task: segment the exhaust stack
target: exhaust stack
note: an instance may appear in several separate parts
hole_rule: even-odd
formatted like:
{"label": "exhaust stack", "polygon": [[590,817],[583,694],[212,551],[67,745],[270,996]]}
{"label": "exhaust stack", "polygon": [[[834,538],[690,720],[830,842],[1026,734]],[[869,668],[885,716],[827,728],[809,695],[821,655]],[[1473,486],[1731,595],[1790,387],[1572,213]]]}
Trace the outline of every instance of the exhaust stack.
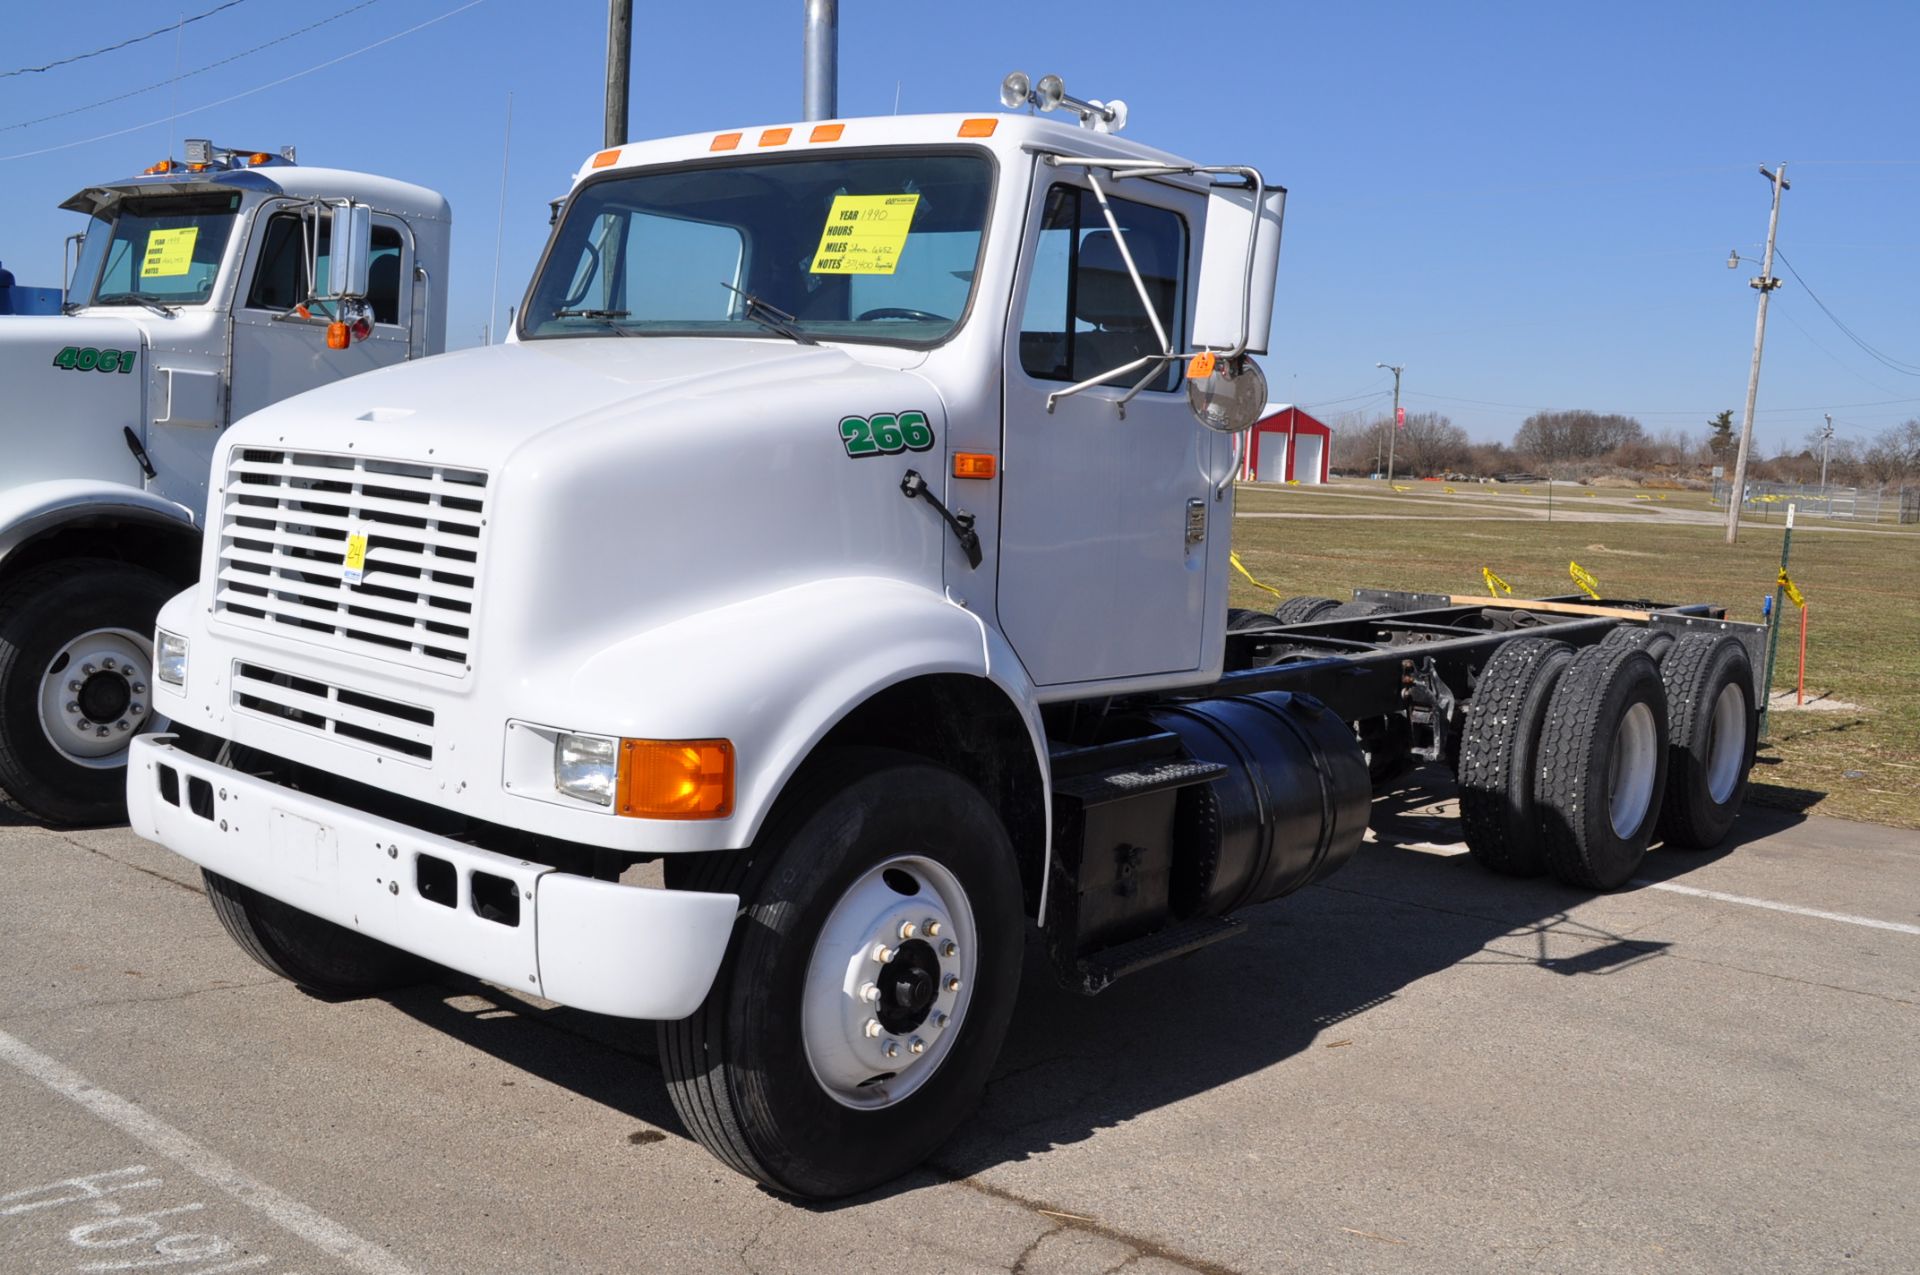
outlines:
{"label": "exhaust stack", "polygon": [[803,43],[803,119],[810,121],[831,119],[837,117],[837,0],[805,0],[805,13]]}

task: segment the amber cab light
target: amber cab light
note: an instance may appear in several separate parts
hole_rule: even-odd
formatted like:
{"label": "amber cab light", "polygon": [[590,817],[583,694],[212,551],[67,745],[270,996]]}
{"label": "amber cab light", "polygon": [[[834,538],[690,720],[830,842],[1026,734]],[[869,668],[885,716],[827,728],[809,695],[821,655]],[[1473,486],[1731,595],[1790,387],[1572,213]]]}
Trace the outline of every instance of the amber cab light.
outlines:
{"label": "amber cab light", "polygon": [[844,129],[844,125],[840,123],[817,124],[811,131],[809,141],[815,143],[837,141],[841,139]]}
{"label": "amber cab light", "polygon": [[953,474],[955,478],[966,479],[993,479],[997,472],[997,459],[995,455],[983,453],[955,452],[953,460]]}
{"label": "amber cab light", "polygon": [[791,139],[792,128],[773,128],[762,131],[757,145],[765,147],[784,145]]}
{"label": "amber cab light", "polygon": [[995,117],[965,119],[958,129],[958,136],[964,138],[989,137],[994,135],[998,122]]}
{"label": "amber cab light", "polygon": [[661,819],[707,819],[728,817],[732,813],[734,790],[734,753],[729,741],[722,739],[684,740],[621,739],[614,808],[622,816]]}
{"label": "amber cab light", "polygon": [[610,166],[618,162],[621,152],[619,148],[615,148],[596,153],[591,162],[591,167],[597,169]]}
{"label": "amber cab light", "polygon": [[327,348],[331,350],[343,350],[349,347],[351,339],[351,334],[347,324],[340,321],[335,321],[327,324],[326,335]]}
{"label": "amber cab light", "polygon": [[716,134],[710,146],[710,151],[730,151],[738,147],[742,137],[740,132]]}

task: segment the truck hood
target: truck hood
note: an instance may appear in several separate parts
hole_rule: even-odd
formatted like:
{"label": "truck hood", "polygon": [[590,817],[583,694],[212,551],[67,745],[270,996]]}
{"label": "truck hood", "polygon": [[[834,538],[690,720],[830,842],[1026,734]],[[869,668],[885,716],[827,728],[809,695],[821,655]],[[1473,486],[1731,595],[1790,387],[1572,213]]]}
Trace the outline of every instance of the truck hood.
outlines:
{"label": "truck hood", "polygon": [[[930,382],[913,371],[868,365],[837,348],[757,340],[606,337],[511,344],[452,354],[375,372],[300,395],[251,415],[233,428],[215,470],[236,449],[248,449],[247,464],[280,452],[314,452],[485,471],[473,654],[531,649],[571,664],[654,625],[819,581],[876,576],[939,589],[952,538],[930,504],[902,496],[901,477],[914,467],[944,492],[947,415]],[[927,446],[850,450],[841,426],[849,418],[908,412],[925,416]],[[369,528],[376,546],[396,533]],[[208,577],[218,569],[210,536]]]}
{"label": "truck hood", "polygon": [[[6,459],[0,481],[10,486],[54,479],[86,479],[140,486],[141,473],[122,437],[124,426],[142,430],[147,351],[142,328],[135,322],[114,317],[0,316],[0,455]],[[101,351],[112,351],[111,370],[103,372],[79,364],[97,365]],[[65,350],[75,351],[73,366],[63,367],[57,359]]]}

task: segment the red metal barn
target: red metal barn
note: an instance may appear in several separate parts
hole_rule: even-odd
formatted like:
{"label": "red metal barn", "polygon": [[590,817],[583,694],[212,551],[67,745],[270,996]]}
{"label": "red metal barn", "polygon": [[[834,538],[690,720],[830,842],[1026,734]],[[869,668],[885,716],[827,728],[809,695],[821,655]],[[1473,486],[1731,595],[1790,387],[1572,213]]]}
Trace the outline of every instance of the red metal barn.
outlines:
{"label": "red metal barn", "polygon": [[1295,405],[1272,404],[1248,435],[1241,476],[1244,481],[1279,483],[1293,481],[1303,484],[1318,484],[1328,481],[1331,449],[1331,428]]}

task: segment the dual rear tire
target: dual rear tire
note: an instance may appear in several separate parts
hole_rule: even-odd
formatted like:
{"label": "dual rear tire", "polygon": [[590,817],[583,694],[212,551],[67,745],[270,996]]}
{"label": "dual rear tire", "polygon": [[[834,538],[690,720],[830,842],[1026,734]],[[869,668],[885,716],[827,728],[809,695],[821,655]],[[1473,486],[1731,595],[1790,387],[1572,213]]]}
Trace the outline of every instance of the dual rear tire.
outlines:
{"label": "dual rear tire", "polygon": [[1743,644],[1731,636],[1700,634],[1678,638],[1645,630],[1618,630],[1600,643],[1578,652],[1551,638],[1518,638],[1502,646],[1483,669],[1464,728],[1458,773],[1463,824],[1470,853],[1490,869],[1519,877],[1547,871],[1568,884],[1604,891],[1630,882],[1655,837],[1675,848],[1708,848],[1725,838],[1744,799],[1757,733],[1751,664]]}

